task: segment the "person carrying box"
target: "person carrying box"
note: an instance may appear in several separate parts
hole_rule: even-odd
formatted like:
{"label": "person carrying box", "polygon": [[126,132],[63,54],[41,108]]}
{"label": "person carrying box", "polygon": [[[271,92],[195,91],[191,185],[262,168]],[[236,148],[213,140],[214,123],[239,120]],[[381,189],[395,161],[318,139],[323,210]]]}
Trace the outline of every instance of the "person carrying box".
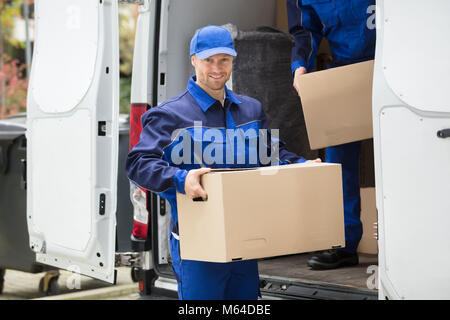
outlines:
{"label": "person carrying box", "polygon": [[[267,129],[267,121],[260,102],[252,98],[231,92],[225,85],[232,73],[233,57],[237,55],[231,35],[226,29],[218,26],[207,26],[198,30],[192,39],[190,49],[191,62],[195,69],[195,76],[189,79],[186,90],[178,96],[174,97],[147,111],[142,117],[143,130],[139,141],[129,153],[126,164],[126,168],[129,179],[140,187],[157,193],[169,201],[171,208],[171,229],[169,235],[170,249],[173,270],[178,283],[178,294],[180,299],[257,299],[259,291],[259,278],[256,260],[239,261],[228,263],[215,263],[180,259],[176,192],[187,194],[191,199],[200,198],[207,199],[207,194],[200,184],[200,177],[214,168],[256,167],[264,165],[259,157],[260,151],[251,140],[260,140],[260,129]],[[277,164],[299,163],[307,160],[287,151],[283,143],[278,140]],[[229,137],[238,139],[242,137],[242,144],[233,144]],[[251,161],[256,154],[258,161]],[[215,152],[211,152],[211,147],[215,147]]]}
{"label": "person carrying box", "polygon": [[[375,9],[374,0],[287,0],[288,24],[290,34],[294,37],[295,45],[292,51],[292,73],[294,77],[294,86],[301,98],[301,93],[297,87],[298,79],[304,74],[314,70],[317,50],[323,37],[328,39],[333,58],[330,68],[366,61],[374,59],[375,49],[375,26],[371,21],[372,15]],[[360,220],[361,203],[360,198],[359,173],[359,163],[360,141],[327,148],[325,162],[342,164],[346,248],[326,251],[309,259],[307,264],[313,269],[332,269],[343,266],[355,265],[359,263],[357,248],[362,236],[362,224]]]}

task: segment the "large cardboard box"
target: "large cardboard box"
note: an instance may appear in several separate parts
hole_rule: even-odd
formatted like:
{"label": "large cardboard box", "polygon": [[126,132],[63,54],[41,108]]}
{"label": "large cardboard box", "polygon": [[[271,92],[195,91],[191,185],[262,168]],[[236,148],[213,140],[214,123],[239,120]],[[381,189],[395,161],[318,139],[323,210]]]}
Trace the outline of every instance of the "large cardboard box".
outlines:
{"label": "large cardboard box", "polygon": [[376,195],[375,188],[360,188],[361,202],[361,220],[363,227],[363,234],[357,250],[359,253],[374,254],[378,254],[378,243],[374,235],[376,232],[374,225],[378,220],[378,214],[376,206]]}
{"label": "large cardboard box", "polygon": [[218,171],[209,173],[203,176],[201,182],[208,195],[207,201],[196,202],[181,193],[177,195],[181,259],[215,262],[226,262],[308,252],[345,246],[341,168],[340,164],[323,164],[309,163],[235,171]]}
{"label": "large cardboard box", "polygon": [[373,60],[369,61],[321,71],[308,73],[300,77],[297,84],[300,90],[300,95],[311,149],[317,149],[373,138],[372,106]]}

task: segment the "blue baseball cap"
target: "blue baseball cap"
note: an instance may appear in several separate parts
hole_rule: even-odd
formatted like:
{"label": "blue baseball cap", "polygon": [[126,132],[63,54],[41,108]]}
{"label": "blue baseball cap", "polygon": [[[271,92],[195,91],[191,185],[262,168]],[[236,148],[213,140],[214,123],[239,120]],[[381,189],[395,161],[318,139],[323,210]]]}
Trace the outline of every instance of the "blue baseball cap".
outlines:
{"label": "blue baseball cap", "polygon": [[195,55],[200,59],[205,59],[213,55],[218,54],[228,54],[232,56],[236,56],[237,54],[234,47],[232,37],[228,30],[222,27],[211,25],[209,25],[198,30],[193,37],[191,41],[190,48],[190,56]]}

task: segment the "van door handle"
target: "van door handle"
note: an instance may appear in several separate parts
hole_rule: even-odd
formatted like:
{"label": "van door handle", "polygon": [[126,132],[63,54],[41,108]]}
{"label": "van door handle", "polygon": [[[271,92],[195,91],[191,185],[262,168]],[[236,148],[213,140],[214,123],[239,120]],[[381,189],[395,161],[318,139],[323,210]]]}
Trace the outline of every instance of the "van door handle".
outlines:
{"label": "van door handle", "polygon": [[449,138],[450,136],[450,129],[442,129],[444,130],[440,130],[437,132],[437,136],[440,138]]}

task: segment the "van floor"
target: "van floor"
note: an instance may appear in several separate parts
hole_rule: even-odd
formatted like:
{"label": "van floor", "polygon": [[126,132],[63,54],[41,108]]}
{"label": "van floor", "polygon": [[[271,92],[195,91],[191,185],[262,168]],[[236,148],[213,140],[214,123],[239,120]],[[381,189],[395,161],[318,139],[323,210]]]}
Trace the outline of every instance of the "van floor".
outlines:
{"label": "van floor", "polygon": [[[359,265],[350,267],[346,267],[330,270],[312,270],[307,265],[307,260],[315,254],[313,253],[301,254],[262,259],[258,260],[258,266],[260,279],[273,283],[264,293],[277,296],[287,295],[293,297],[315,296],[317,292],[321,293],[316,295],[326,299],[377,299],[377,290],[368,288],[368,284],[373,286],[377,285],[377,275],[373,276],[377,269],[367,269],[371,266],[378,266],[378,259],[377,255],[359,254]],[[163,265],[159,265],[160,272],[173,277],[172,268],[167,264]],[[280,288],[284,284],[288,284],[293,285],[284,291]],[[319,291],[313,288],[319,288]]]}
{"label": "van floor", "polygon": [[378,266],[378,259],[377,255],[359,254],[359,265],[350,267],[346,267],[330,270],[313,270],[307,266],[307,260],[315,254],[307,253],[301,254],[278,257],[258,260],[258,265],[260,277],[289,279],[291,281],[309,282],[311,283],[349,286],[358,289],[369,290],[367,284],[369,277],[374,274],[374,270],[368,271],[368,267],[372,265]]}

